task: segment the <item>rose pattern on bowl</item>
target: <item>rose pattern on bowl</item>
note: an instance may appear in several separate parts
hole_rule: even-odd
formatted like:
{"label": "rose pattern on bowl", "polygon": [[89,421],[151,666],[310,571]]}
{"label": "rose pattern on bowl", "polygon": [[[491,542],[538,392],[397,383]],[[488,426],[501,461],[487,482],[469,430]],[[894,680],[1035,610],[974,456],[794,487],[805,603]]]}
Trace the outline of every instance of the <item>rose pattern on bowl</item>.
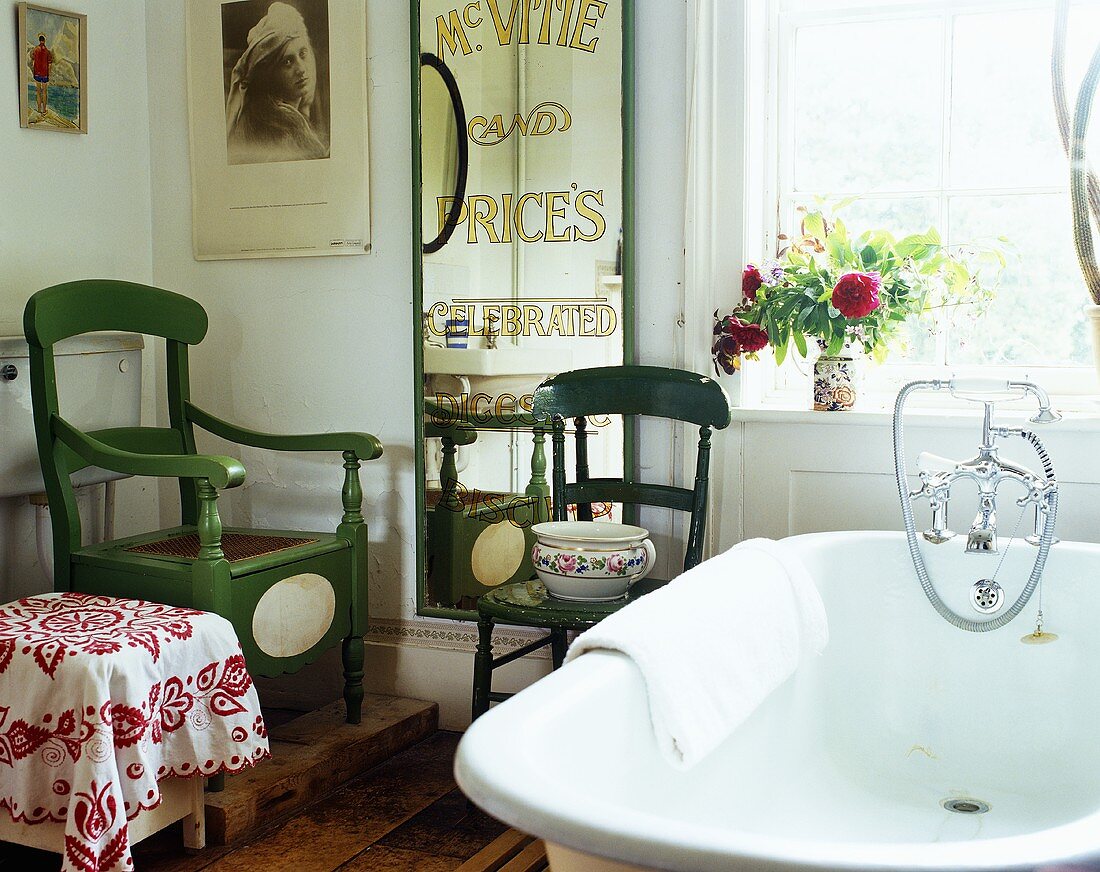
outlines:
{"label": "rose pattern on bowl", "polygon": [[532,558],[535,566],[560,575],[581,575],[594,572],[616,577],[636,574],[647,565],[648,557],[644,550],[632,548],[625,552],[611,552],[605,556],[591,557],[569,553],[544,553],[536,543],[532,551]]}

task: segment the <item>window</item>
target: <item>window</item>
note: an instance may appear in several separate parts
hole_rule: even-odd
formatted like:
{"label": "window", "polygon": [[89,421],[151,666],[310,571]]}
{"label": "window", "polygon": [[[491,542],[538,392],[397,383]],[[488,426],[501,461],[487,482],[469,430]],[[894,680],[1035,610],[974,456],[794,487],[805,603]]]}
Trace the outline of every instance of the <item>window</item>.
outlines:
{"label": "window", "polygon": [[[770,53],[766,106],[771,146],[761,152],[773,162],[766,173],[760,251],[775,252],[777,235],[798,230],[798,206],[812,206],[819,195],[833,202],[857,196],[840,214],[851,232],[882,227],[900,236],[936,226],[950,246],[1008,238],[1009,264],[1000,277],[998,294],[985,317],[953,319],[934,335],[916,336],[908,354],[893,353],[887,366],[868,368],[869,390],[886,393],[914,375],[982,374],[1028,376],[1061,393],[1095,392],[1090,341],[1082,309],[1089,300],[1073,249],[1068,189],[1069,171],[1057,129],[1051,87],[1050,59],[1054,22],[1054,3],[995,0],[907,3],[811,0],[773,0],[768,18]],[[1100,1],[1084,0],[1071,6],[1066,65],[1067,97],[1072,112],[1077,86],[1100,37]],[[805,364],[795,360],[766,379],[766,395],[804,390]],[[1090,133],[1091,154],[1100,161],[1100,120]]]}

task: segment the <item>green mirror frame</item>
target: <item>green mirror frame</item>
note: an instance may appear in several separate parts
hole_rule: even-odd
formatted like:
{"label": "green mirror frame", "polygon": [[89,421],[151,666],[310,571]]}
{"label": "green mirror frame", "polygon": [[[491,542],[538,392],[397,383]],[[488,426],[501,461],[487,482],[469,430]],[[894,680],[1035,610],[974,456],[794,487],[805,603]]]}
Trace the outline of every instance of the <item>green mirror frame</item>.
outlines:
{"label": "green mirror frame", "polygon": [[[411,135],[412,141],[413,317],[414,443],[416,494],[416,612],[419,616],[463,620],[477,620],[477,611],[425,605],[426,511],[424,409],[424,362],[422,326],[423,296],[423,278],[422,259],[424,252],[422,202],[421,121],[421,0],[410,0]],[[635,0],[619,0],[622,4],[622,50],[621,73],[622,103],[622,266],[623,288],[622,311],[623,363],[635,363],[635,157],[634,130],[635,108]],[[637,430],[635,421],[626,420],[623,433],[623,472],[629,479],[636,467]],[[625,507],[624,520],[636,523],[637,515],[634,507]]]}

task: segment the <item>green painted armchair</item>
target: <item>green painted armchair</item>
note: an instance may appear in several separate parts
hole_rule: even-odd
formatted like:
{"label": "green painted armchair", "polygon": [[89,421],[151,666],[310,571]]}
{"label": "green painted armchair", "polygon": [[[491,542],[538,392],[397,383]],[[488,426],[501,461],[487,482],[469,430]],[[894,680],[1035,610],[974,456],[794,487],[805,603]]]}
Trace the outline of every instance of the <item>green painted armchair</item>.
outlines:
{"label": "green painted armchair", "polygon": [[[189,393],[188,354],[207,334],[208,318],[202,306],[189,298],[154,287],[112,280],[82,280],[50,287],[31,296],[24,313],[24,330],[29,347],[35,432],[51,514],[56,589],[144,599],[214,612],[233,622],[251,673],[268,677],[296,671],[342,640],[347,721],[359,723],[363,696],[364,636],[367,619],[367,532],[361,509],[360,463],[380,457],[383,448],[375,437],[361,432],[287,436],[258,433],[228,423],[193,405]],[[85,433],[60,416],[52,346],[69,336],[101,330],[123,330],[165,338],[169,427],[121,427]],[[342,491],[343,517],[333,533],[223,528],[216,505],[220,490],[243,484],[246,470],[236,458],[197,454],[194,433],[195,425],[232,443],[264,449],[342,454],[345,476]],[[181,497],[181,523],[175,527],[82,547],[81,526],[70,475],[89,465],[126,474],[177,478]]]}

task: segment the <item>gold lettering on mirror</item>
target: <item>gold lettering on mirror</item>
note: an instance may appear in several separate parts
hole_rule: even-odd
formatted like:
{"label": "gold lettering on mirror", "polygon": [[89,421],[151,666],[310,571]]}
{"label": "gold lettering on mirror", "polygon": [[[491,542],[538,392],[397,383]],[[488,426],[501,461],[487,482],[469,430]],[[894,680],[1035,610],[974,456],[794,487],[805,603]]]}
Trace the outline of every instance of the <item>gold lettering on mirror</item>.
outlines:
{"label": "gold lettering on mirror", "polygon": [[556,132],[565,133],[570,127],[573,121],[569,110],[563,105],[555,101],[544,101],[533,108],[526,117],[521,114],[515,114],[506,131],[504,116],[498,113],[490,119],[477,115],[469,121],[468,130],[470,140],[479,146],[488,147],[499,145],[507,140],[514,131],[520,136],[546,136]]}
{"label": "gold lettering on mirror", "polygon": [[[622,261],[624,127],[623,123],[624,3],[630,0],[420,0],[419,36],[423,57],[431,57],[465,112],[439,105],[440,86],[432,82],[432,102],[421,101],[421,224],[424,240],[446,240],[421,256],[420,337],[423,347],[424,445],[424,530],[420,609],[433,613],[470,612],[478,596],[496,585],[533,579],[530,525],[551,518],[547,427],[532,416],[533,390],[548,376],[568,369],[623,364],[625,337]],[[622,420],[606,418],[589,422],[588,461],[592,477],[622,475],[624,452]],[[456,184],[454,154],[447,151],[456,140],[465,154],[461,184]],[[523,533],[505,535],[498,525],[507,525]],[[605,507],[617,519],[621,508]]]}
{"label": "gold lettering on mirror", "polygon": [[[573,183],[571,191],[524,192],[518,199],[510,192],[499,194],[499,203],[495,196],[472,194],[461,203],[457,219],[448,219],[456,199],[446,196],[437,198],[438,232],[450,221],[457,226],[468,224],[467,243],[513,244],[514,238],[526,243],[547,242],[593,242],[602,238],[608,226],[600,208],[603,204],[603,191],[586,190],[573,194],[579,185]],[[570,218],[570,208],[574,211],[577,220],[588,222],[592,227],[580,226],[575,220],[563,227],[562,222]],[[532,203],[536,207],[533,216],[528,207]],[[484,231],[483,235],[478,233],[479,228]]]}
{"label": "gold lettering on mirror", "polygon": [[[552,32],[556,30],[554,45],[594,53],[600,38],[593,33],[605,15],[608,4],[605,0],[513,0],[507,16],[501,14],[499,0],[475,0],[462,7],[453,8],[437,16],[435,22],[437,40],[436,55],[445,58],[444,48],[449,49],[449,54],[470,54],[474,51],[467,30],[475,32],[475,40],[485,21],[483,8],[489,12],[499,47],[531,44],[532,18],[536,19],[537,33],[535,45],[551,46]],[[477,52],[483,50],[483,44],[475,43]],[[541,15],[533,15],[542,5]]]}

